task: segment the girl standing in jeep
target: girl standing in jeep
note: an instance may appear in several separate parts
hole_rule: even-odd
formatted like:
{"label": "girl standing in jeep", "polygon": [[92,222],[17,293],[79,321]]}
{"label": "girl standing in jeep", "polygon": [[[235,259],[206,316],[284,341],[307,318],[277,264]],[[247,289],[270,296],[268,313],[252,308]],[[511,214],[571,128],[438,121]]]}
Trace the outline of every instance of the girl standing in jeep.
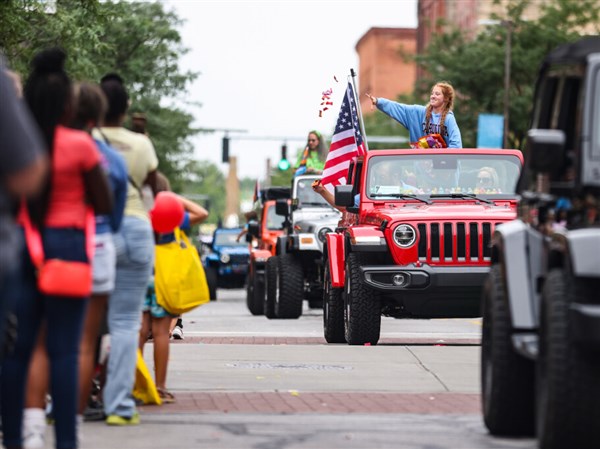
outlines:
{"label": "girl standing in jeep", "polygon": [[383,98],[379,98],[366,94],[374,106],[404,126],[409,132],[409,138],[411,142],[416,142],[422,137],[433,134],[438,134],[442,136],[448,148],[462,148],[461,134],[452,110],[454,104],[455,92],[452,86],[445,82],[438,82],[431,88],[430,100],[427,106],[419,105],[409,105],[400,103]]}

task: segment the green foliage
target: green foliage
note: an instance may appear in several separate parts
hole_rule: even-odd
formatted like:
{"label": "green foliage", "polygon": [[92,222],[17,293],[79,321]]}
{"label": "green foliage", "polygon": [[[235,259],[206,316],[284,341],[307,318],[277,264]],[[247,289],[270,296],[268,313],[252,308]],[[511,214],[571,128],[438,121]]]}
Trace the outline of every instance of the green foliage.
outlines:
{"label": "green foliage", "polygon": [[118,72],[126,82],[132,102],[131,111],[144,111],[148,118],[148,131],[159,156],[159,169],[169,177],[174,190],[181,189],[186,178],[193,175],[192,150],[188,139],[200,131],[192,126],[193,118],[191,114],[172,104],[177,100],[187,106],[199,106],[185,101],[186,86],[197,77],[198,73],[184,72],[179,68],[179,58],[188,51],[183,45],[177,28],[182,22],[174,13],[165,11],[160,2],[132,2],[85,0],[57,0],[56,13],[47,14],[40,0],[5,0],[0,3],[0,46],[12,67],[25,77],[32,57],[40,50],[52,46],[61,46],[68,53],[67,70],[73,79],[98,81],[105,73]]}
{"label": "green foliage", "polygon": [[273,169],[271,172],[271,179],[270,186],[290,186],[295,170],[292,166],[288,170],[282,171],[278,169]]}
{"label": "green foliage", "polygon": [[[187,169],[191,174],[181,188],[183,196],[189,195],[192,200],[195,195],[207,195],[208,201],[203,204],[209,212],[209,216],[205,223],[216,224],[223,215],[225,208],[225,176],[220,170],[218,166],[209,161],[191,161],[188,165]],[[202,201],[196,201],[202,205]]]}
{"label": "green foliage", "polygon": [[[440,80],[446,80],[453,84],[457,94],[454,110],[461,131],[464,147],[476,146],[477,119],[480,113],[503,114],[504,82],[504,62],[506,47],[507,25],[490,25],[473,40],[469,40],[461,30],[449,28],[447,32],[435,35],[426,52],[416,57],[416,63],[426,70],[426,75],[417,81],[414,100],[421,104],[426,104],[432,84]],[[534,21],[527,21],[522,18],[523,9],[531,2],[527,0],[510,0],[507,4],[507,17],[491,17],[511,21],[511,72],[509,98],[509,148],[522,148],[529,123],[534,85],[540,63],[545,55],[559,44],[575,40],[580,37],[581,26],[594,25],[598,33],[599,13],[596,0],[583,0],[576,2],[568,0],[554,0],[547,3],[540,3],[540,18]]]}

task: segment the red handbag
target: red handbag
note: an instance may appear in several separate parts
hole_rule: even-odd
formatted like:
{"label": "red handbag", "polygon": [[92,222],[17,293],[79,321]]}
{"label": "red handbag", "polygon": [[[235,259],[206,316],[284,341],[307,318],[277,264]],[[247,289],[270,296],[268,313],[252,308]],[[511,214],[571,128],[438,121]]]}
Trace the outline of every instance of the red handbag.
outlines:
{"label": "red handbag", "polygon": [[[71,261],[59,259],[45,259],[41,235],[39,231],[31,222],[26,206],[22,202],[18,221],[24,228],[26,243],[33,263],[37,269],[37,283],[39,291],[47,295],[77,298],[83,299],[90,296],[92,288],[92,268],[89,262]],[[89,261],[93,260],[94,245],[93,238],[95,231],[95,221],[93,211],[88,207],[86,215],[86,249]]]}

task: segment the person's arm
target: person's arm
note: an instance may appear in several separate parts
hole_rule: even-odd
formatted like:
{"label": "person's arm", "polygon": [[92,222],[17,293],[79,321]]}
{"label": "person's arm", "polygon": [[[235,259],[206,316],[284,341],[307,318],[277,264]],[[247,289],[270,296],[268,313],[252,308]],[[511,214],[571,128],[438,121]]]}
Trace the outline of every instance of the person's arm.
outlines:
{"label": "person's arm", "polygon": [[196,203],[180,195],[178,195],[182,202],[184,207],[185,211],[189,213],[190,221],[190,226],[198,224],[202,222],[207,218],[209,214],[207,210],[203,207]]}
{"label": "person's arm", "polygon": [[335,199],[333,194],[323,186],[320,180],[316,180],[312,183],[312,187],[315,192],[319,194],[333,207],[343,212],[346,210],[345,207],[337,206],[335,203]]}
{"label": "person's arm", "polygon": [[463,148],[462,144],[462,140],[460,130],[455,119],[454,114],[447,114],[444,125],[446,126],[448,133],[447,144],[448,148]]}
{"label": "person's arm", "polygon": [[95,214],[100,215],[106,215],[111,212],[113,205],[113,201],[108,181],[103,169],[100,164],[97,164],[84,173],[84,184],[87,197],[94,209]]}
{"label": "person's arm", "polygon": [[157,197],[156,196],[158,192],[157,179],[157,171],[156,169],[148,173],[146,179],[144,180],[144,184],[148,185],[153,193],[153,197]]}
{"label": "person's arm", "polygon": [[398,122],[409,130],[415,121],[417,121],[419,126],[421,125],[418,115],[419,110],[425,107],[418,105],[408,105],[383,98],[378,98],[376,105],[378,109]]}

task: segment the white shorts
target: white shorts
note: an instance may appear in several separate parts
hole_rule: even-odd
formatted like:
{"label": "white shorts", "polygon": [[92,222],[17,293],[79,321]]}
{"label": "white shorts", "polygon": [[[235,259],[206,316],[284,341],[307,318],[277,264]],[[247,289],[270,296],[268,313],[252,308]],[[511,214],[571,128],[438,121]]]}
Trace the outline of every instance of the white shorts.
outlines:
{"label": "white shorts", "polygon": [[106,294],[110,293],[114,290],[116,273],[116,253],[112,233],[108,232],[95,235],[95,252],[92,265],[93,271],[93,283],[92,294]]}

